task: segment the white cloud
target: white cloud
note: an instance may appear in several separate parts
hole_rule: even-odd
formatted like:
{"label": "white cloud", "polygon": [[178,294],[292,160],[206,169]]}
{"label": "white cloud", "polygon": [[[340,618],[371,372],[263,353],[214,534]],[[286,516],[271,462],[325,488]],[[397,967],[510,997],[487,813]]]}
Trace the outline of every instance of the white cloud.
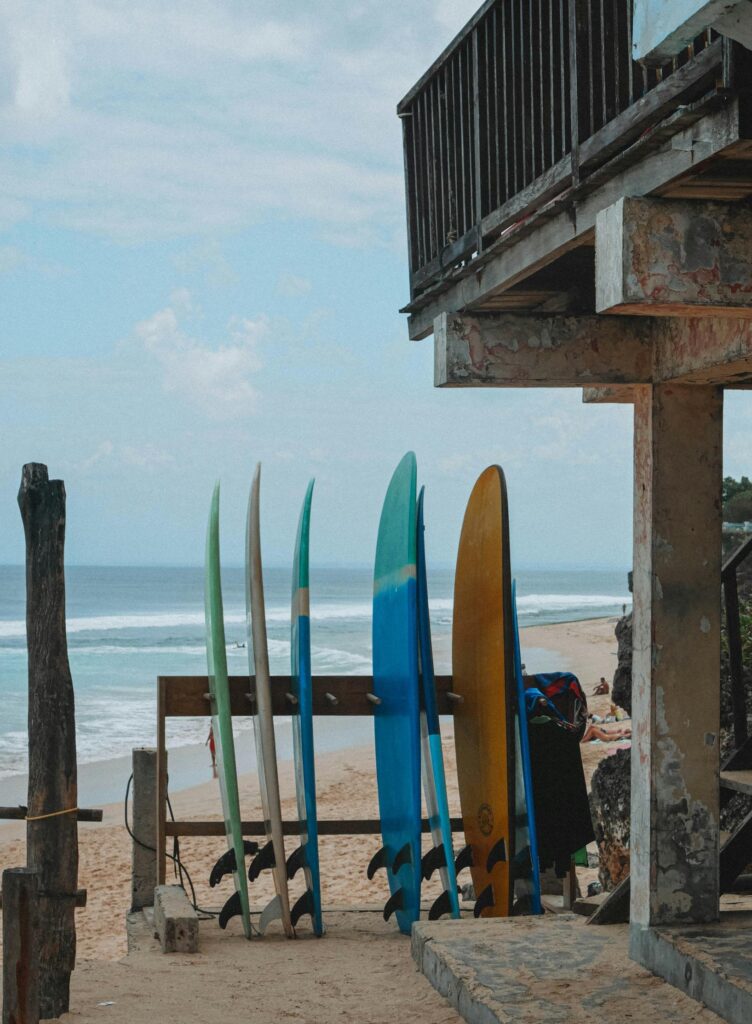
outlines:
{"label": "white cloud", "polygon": [[251,379],[262,367],[258,345],[269,333],[269,318],[233,318],[228,326],[230,342],[213,346],[188,335],[181,325],[180,318],[191,310],[190,294],[182,288],[171,297],[171,304],[137,325],[135,333],[147,353],[153,357],[161,367],[164,390],[178,395],[182,401],[195,407],[212,418],[224,419],[250,415],[257,408],[258,393]]}
{"label": "white cloud", "polygon": [[11,246],[0,246],[0,273],[5,273],[15,269],[26,262],[26,257],[18,248]]}
{"label": "white cloud", "polygon": [[271,217],[311,222],[329,242],[350,245],[402,245],[404,227],[401,140],[394,105],[466,19],[466,4],[416,0],[407,7],[396,0],[330,0],[325,4],[302,4],[297,0],[279,0],[273,7],[261,0],[194,0],[189,4],[131,0],[47,0],[34,16],[28,4],[4,4],[0,9],[0,128],[6,145],[2,175],[3,204],[11,212],[1,221],[23,218],[104,235],[126,242],[237,230]]}
{"label": "white cloud", "polygon": [[86,474],[100,464],[107,461],[112,457],[114,450],[114,446],[111,440],[103,440],[97,447],[93,453],[82,461],[77,468],[82,474]]}
{"label": "white cloud", "polygon": [[176,464],[175,457],[150,442],[140,446],[128,445],[123,446],[120,451],[120,457],[125,464],[150,471],[157,471]]}
{"label": "white cloud", "polygon": [[291,273],[282,273],[277,282],[277,290],[280,295],[291,298],[300,297],[310,293],[312,285],[310,280],[304,277],[295,275]]}

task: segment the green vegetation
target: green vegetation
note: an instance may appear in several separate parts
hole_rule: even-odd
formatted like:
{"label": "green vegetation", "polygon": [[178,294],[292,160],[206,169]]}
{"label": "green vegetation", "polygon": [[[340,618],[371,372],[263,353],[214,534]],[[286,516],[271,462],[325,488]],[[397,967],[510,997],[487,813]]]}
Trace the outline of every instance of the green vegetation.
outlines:
{"label": "green vegetation", "polygon": [[738,481],[731,477],[724,478],[722,488],[723,517],[725,522],[738,523],[752,520],[752,481],[745,475]]}

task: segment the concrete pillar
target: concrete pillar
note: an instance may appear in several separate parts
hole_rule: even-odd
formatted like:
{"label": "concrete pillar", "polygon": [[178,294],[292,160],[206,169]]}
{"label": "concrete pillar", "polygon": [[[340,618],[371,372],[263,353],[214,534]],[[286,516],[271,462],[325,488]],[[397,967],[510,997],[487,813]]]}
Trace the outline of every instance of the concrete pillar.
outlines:
{"label": "concrete pillar", "polygon": [[719,750],[722,392],[714,386],[668,384],[635,386],[634,610],[631,866],[632,953],[639,959],[639,933],[651,925],[713,921],[719,917]]}
{"label": "concrete pillar", "polygon": [[132,895],[131,912],[153,905],[155,888],[157,884],[156,823],[157,751],[151,748],[133,748],[132,755],[133,782],[132,787],[133,810],[131,827],[135,838],[132,845]]}

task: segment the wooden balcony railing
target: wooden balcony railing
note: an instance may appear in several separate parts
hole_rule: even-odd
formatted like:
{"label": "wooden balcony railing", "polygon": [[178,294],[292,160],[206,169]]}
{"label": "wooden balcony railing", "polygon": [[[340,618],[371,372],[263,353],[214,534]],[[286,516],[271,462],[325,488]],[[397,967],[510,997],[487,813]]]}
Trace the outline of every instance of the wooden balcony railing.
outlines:
{"label": "wooden balcony railing", "polygon": [[412,298],[441,280],[449,270],[473,260],[499,233],[587,175],[679,107],[720,91],[727,85],[726,43],[707,31],[677,59],[658,69],[646,69],[631,60],[632,0],[488,0],[397,107],[403,127]]}

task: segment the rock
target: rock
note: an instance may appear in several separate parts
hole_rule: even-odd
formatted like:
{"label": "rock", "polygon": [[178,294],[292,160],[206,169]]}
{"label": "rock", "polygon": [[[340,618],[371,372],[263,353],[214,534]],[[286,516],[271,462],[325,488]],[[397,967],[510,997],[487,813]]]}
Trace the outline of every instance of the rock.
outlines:
{"label": "rock", "polygon": [[630,856],[629,852],[630,830],[630,765],[631,753],[628,749],[619,751],[601,761],[592,776],[590,799],[592,821],[599,853],[599,879],[605,891],[611,891],[629,872]]}
{"label": "rock", "polygon": [[614,674],[612,688],[612,697],[615,704],[627,711],[631,718],[632,710],[631,698],[632,690],[632,612],[618,620],[615,629],[618,648],[618,663]]}

